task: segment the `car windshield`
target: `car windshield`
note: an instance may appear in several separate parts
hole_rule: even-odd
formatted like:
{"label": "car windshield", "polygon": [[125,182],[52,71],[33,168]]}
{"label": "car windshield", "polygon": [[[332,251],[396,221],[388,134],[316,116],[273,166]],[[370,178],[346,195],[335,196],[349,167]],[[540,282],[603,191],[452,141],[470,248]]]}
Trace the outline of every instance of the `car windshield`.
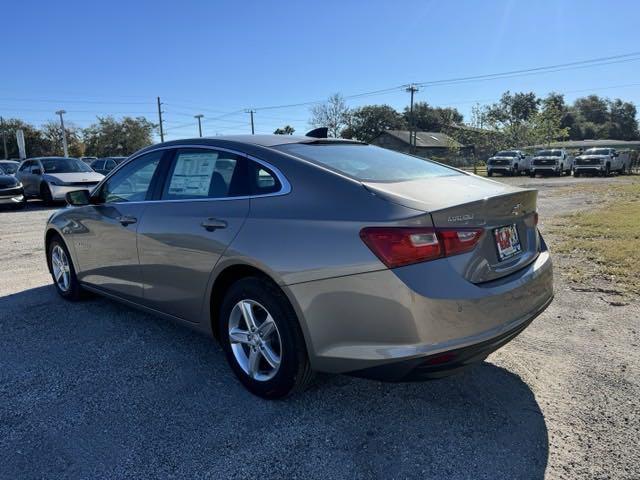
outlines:
{"label": "car windshield", "polygon": [[323,143],[319,142],[311,144],[290,144],[274,147],[282,151],[323,166],[361,181],[382,182],[398,182],[433,177],[456,175],[462,175],[456,170],[437,164],[432,161],[369,145],[355,144]]}
{"label": "car windshield", "polygon": [[561,155],[561,151],[547,150],[542,150],[537,153],[537,156],[546,157],[560,157]]}
{"label": "car windshield", "polygon": [[609,150],[607,149],[589,149],[582,154],[585,155],[609,155]]}
{"label": "car windshield", "polygon": [[46,173],[68,173],[89,172],[93,171],[90,166],[79,160],[74,158],[51,158],[47,159],[41,159],[41,162]]}
{"label": "car windshield", "polygon": [[494,156],[499,157],[515,157],[519,154],[515,151],[502,151],[500,152],[499,152]]}
{"label": "car windshield", "polygon": [[6,174],[11,175],[16,173],[17,171],[18,166],[10,163],[3,163],[1,164],[0,165],[0,169]]}

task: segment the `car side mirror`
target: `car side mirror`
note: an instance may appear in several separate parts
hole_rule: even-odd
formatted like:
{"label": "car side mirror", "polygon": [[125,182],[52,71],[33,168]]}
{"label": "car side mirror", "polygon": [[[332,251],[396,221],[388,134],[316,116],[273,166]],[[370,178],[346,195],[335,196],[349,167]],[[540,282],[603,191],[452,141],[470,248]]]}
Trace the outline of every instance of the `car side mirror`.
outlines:
{"label": "car side mirror", "polygon": [[31,173],[35,175],[40,175],[42,174],[42,170],[39,168],[36,168],[32,169]]}
{"label": "car side mirror", "polygon": [[88,190],[75,190],[77,191],[66,192],[65,198],[68,204],[72,206],[82,206],[90,204],[90,196]]}

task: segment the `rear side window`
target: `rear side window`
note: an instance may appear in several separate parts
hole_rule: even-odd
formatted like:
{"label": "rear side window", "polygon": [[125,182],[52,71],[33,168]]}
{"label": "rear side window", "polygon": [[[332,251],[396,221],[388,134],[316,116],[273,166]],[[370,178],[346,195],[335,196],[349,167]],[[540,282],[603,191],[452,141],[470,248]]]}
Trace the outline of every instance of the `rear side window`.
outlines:
{"label": "rear side window", "polygon": [[232,153],[210,149],[181,149],[177,151],[166,182],[162,196],[163,200],[180,199],[193,199],[222,198],[247,195],[248,191],[245,170],[246,165],[243,158]]}
{"label": "rear side window", "polygon": [[91,167],[95,170],[103,169],[104,167],[104,161],[102,160],[95,160],[91,165]]}
{"label": "rear side window", "polygon": [[278,192],[282,187],[280,182],[275,174],[267,167],[253,161],[249,161],[249,176],[252,195],[263,195]]}
{"label": "rear side window", "polygon": [[289,144],[275,147],[282,151],[323,166],[340,173],[361,181],[378,182],[396,182],[441,176],[462,175],[459,172],[428,160],[369,145],[357,144],[321,143],[314,143],[310,144]]}

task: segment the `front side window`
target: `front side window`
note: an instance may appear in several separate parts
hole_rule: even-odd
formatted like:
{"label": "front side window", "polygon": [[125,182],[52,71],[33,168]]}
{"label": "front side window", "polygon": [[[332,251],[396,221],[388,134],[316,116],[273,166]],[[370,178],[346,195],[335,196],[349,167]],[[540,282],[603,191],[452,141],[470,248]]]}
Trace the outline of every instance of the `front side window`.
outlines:
{"label": "front side window", "polygon": [[433,177],[463,175],[455,170],[428,160],[369,145],[350,143],[300,143],[288,144],[274,147],[284,152],[323,166],[361,181],[378,182],[399,182]]}
{"label": "front side window", "polygon": [[115,168],[116,164],[114,160],[108,160],[107,162],[106,160],[105,166],[104,168],[109,171]]}
{"label": "front side window", "polygon": [[162,199],[166,200],[179,199],[196,199],[232,197],[246,195],[248,191],[246,184],[245,163],[242,157],[227,152],[209,149],[181,149],[177,151],[164,188]]}
{"label": "front side window", "polygon": [[30,161],[26,161],[19,167],[19,171],[21,172],[30,173],[30,172],[32,165],[36,162]]}
{"label": "front side window", "polygon": [[142,201],[147,200],[150,194],[150,188],[164,151],[155,151],[139,157],[115,174],[104,183],[98,194],[101,201],[107,203],[112,203]]}

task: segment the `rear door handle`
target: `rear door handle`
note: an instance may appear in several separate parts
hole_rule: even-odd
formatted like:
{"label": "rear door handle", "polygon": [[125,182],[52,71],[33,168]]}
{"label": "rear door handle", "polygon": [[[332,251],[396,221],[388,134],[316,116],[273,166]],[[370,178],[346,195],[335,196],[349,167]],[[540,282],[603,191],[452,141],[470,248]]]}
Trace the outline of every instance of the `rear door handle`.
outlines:
{"label": "rear door handle", "polygon": [[227,227],[227,222],[213,218],[208,218],[201,223],[201,226],[207,230],[208,231],[213,231],[217,229],[223,229]]}
{"label": "rear door handle", "polygon": [[137,222],[137,218],[130,216],[121,216],[117,218],[118,222],[122,224],[123,226],[127,226],[131,224],[135,224]]}

